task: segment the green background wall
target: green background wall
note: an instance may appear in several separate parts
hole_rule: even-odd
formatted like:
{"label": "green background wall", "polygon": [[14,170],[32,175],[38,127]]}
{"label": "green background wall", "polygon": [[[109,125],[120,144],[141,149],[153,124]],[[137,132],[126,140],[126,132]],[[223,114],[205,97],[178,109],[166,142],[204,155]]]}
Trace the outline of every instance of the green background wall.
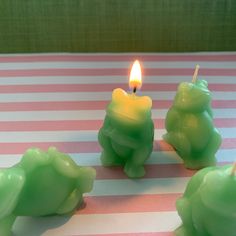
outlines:
{"label": "green background wall", "polygon": [[236,51],[236,0],[0,0],[0,53],[19,52],[119,52],[125,51],[130,52],[138,51],[142,52],[199,51]]}

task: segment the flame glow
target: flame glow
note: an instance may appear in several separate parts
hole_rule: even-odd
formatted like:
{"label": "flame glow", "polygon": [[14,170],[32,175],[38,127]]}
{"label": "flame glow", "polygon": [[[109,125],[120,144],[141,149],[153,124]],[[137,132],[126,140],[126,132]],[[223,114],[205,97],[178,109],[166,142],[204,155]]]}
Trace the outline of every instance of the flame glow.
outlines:
{"label": "flame glow", "polygon": [[129,87],[132,89],[140,89],[142,85],[141,72],[141,68],[140,64],[138,60],[136,60],[133,64],[130,74],[129,83]]}

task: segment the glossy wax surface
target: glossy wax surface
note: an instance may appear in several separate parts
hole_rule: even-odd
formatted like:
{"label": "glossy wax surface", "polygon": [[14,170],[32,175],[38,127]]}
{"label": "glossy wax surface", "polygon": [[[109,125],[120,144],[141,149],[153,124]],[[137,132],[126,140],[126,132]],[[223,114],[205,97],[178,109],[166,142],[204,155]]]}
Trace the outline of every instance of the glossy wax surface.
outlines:
{"label": "glossy wax surface", "polygon": [[89,167],[83,167],[77,166],[75,162],[67,155],[59,152],[56,148],[51,147],[45,152],[36,148],[28,149],[19,163],[11,168],[5,169],[0,171],[0,235],[10,235],[12,224],[14,223],[16,216],[42,216],[56,214],[65,214],[73,212],[83,201],[83,193],[91,191],[95,175],[95,170]]}
{"label": "glossy wax surface", "polygon": [[211,95],[208,89],[208,83],[204,80],[197,80],[196,83],[190,83],[184,82],[179,85],[172,107],[168,111],[165,122],[165,126],[167,131],[163,138],[174,147],[179,155],[183,160],[186,167],[192,169],[198,169],[209,166],[214,165],[216,161],[215,154],[221,143],[221,137],[218,131],[214,126],[213,121],[213,116],[211,106]]}
{"label": "glossy wax surface", "polygon": [[134,94],[128,94],[121,89],[114,89],[112,96],[112,100],[108,106],[106,112],[106,116],[102,127],[99,132],[98,138],[99,142],[103,149],[101,157],[101,161],[104,166],[109,166],[120,165],[124,166],[124,171],[128,177],[135,178],[144,176],[145,172],[143,165],[146,160],[152,151],[154,134],[154,126],[151,117],[151,110],[152,102],[150,98],[146,96],[141,97]]}
{"label": "glossy wax surface", "polygon": [[231,175],[232,165],[227,165],[222,167],[210,167],[202,169],[196,174],[192,178],[189,182],[182,198],[178,199],[176,203],[177,210],[184,224],[175,231],[175,236],[235,236],[236,234],[236,192],[236,175]]}

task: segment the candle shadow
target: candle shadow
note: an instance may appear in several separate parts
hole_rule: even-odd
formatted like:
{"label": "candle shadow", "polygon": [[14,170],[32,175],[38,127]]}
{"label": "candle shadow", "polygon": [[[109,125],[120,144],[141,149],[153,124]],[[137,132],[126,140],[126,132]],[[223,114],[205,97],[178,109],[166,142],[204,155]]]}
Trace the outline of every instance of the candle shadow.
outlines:
{"label": "candle shadow", "polygon": [[50,229],[57,228],[65,224],[71,217],[70,215],[66,216],[56,216],[36,217],[18,217],[13,227],[12,235],[15,236],[30,236],[34,235],[35,236],[39,236],[43,235],[46,231]]}

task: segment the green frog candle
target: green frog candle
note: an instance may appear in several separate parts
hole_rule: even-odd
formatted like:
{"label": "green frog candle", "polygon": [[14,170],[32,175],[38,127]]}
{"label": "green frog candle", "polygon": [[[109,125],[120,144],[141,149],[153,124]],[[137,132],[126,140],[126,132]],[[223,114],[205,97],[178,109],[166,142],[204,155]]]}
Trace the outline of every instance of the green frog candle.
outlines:
{"label": "green frog candle", "polygon": [[188,184],[183,197],[177,200],[176,204],[177,210],[182,220],[183,224],[175,232],[176,236],[236,236],[236,177],[235,173],[236,169],[236,164],[233,165],[228,165],[221,167],[207,167],[197,172],[191,179]]}
{"label": "green frog candle", "polygon": [[118,88],[113,91],[112,100],[108,106],[106,112],[106,116],[102,127],[99,132],[98,137],[99,142],[103,149],[101,156],[101,161],[104,166],[109,166],[120,165],[124,166],[124,171],[128,177],[133,178],[141,177],[145,175],[144,163],[151,153],[153,148],[154,126],[151,115],[152,100],[146,96],[137,96],[135,92],[141,87],[141,68],[139,62],[135,61],[131,70],[129,87],[134,91],[130,94],[119,88]]}
{"label": "green frog candle", "polygon": [[83,193],[91,191],[95,175],[95,169],[88,167],[83,167],[77,166],[75,162],[67,155],[59,152],[54,148],[52,147],[46,152],[36,148],[28,149],[19,163],[10,168],[0,170],[0,236],[6,236],[10,235],[12,226],[17,216],[43,216],[56,214],[60,215],[73,212],[83,201]]}
{"label": "green frog candle", "polygon": [[179,155],[183,160],[186,168],[193,169],[198,169],[216,164],[215,154],[221,143],[221,137],[218,131],[213,124],[213,116],[211,106],[211,95],[208,89],[208,83],[204,80],[197,80],[197,73],[200,66],[197,66],[194,74],[192,83],[183,82],[179,86],[172,106],[169,110],[166,117],[165,124],[167,132],[163,137],[163,139],[174,147]]}

